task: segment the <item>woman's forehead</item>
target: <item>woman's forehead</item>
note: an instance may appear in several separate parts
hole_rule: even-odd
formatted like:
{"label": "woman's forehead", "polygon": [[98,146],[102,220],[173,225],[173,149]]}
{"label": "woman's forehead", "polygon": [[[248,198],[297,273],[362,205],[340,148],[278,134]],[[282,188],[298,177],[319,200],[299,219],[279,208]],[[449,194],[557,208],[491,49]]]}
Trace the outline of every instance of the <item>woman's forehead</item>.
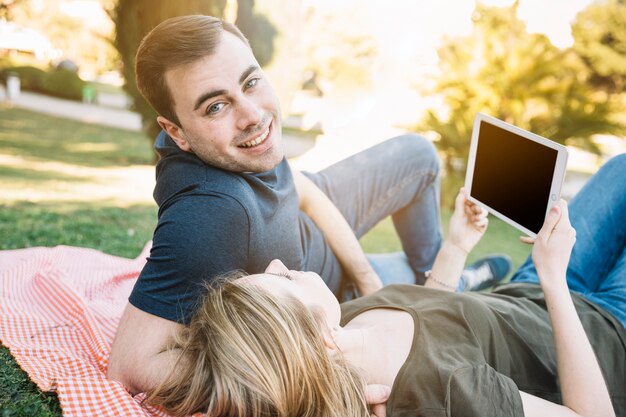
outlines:
{"label": "woman's forehead", "polygon": [[284,277],[278,275],[272,274],[263,273],[261,274],[255,274],[246,276],[239,278],[236,282],[240,285],[254,285],[266,289],[272,290],[274,292],[279,289],[283,288],[287,292],[291,292],[288,290],[290,281]]}

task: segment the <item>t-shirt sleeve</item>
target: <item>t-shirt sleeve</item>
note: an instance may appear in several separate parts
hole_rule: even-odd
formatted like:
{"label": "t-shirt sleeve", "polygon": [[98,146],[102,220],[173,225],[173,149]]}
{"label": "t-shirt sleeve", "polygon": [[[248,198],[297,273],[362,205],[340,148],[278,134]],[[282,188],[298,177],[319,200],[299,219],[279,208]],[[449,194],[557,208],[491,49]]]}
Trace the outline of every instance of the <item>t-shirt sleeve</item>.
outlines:
{"label": "t-shirt sleeve", "polygon": [[227,196],[215,195],[195,195],[183,198],[175,202],[162,213],[153,237],[153,245],[149,257],[129,298],[130,303],[141,310],[166,319],[182,323],[188,323],[203,292],[202,282],[235,270],[245,270],[248,262],[249,238],[249,217],[239,202]]}
{"label": "t-shirt sleeve", "polygon": [[467,417],[524,417],[523,407],[520,392],[513,380],[499,373],[488,365],[482,365],[457,369],[451,376],[447,389],[447,401],[448,415],[452,417],[460,416]]}

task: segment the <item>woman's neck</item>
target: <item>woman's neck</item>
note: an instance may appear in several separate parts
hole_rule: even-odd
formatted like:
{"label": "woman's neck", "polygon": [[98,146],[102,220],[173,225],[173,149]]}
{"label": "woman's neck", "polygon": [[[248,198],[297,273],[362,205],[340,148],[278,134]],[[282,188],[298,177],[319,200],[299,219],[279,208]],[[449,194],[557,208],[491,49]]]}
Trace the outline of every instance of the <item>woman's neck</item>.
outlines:
{"label": "woman's neck", "polygon": [[335,339],[338,349],[351,364],[364,372],[364,377],[369,384],[384,384],[391,387],[400,369],[409,355],[413,338],[414,325],[412,317],[407,312],[386,309],[388,310],[371,310],[360,316],[351,321],[337,332]]}
{"label": "woman's neck", "polygon": [[364,371],[366,379],[368,383],[380,383],[381,375],[381,371],[385,366],[385,360],[382,350],[382,344],[378,341],[376,335],[379,333],[374,327],[358,326],[346,326],[337,333],[335,341],[339,350],[342,354],[344,358],[354,366]]}

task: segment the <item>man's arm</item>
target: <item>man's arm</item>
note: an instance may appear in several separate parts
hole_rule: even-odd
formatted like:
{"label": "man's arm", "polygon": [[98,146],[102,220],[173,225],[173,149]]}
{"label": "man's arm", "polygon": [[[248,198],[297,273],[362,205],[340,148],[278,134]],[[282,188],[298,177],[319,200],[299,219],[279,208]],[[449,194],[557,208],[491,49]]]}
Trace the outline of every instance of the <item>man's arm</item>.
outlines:
{"label": "man's arm", "polygon": [[355,283],[361,295],[371,294],[382,287],[382,282],[369,263],[353,231],[341,213],[324,193],[308,178],[299,171],[292,170],[296,188],[300,202],[300,209],[310,217],[322,231],[330,247],[346,272]]}
{"label": "man's arm", "polygon": [[124,311],[118,327],[109,361],[108,377],[119,381],[132,393],[144,392],[157,386],[167,375],[176,358],[176,353],[167,349],[172,337],[182,326],[176,322],[183,313],[187,314],[201,295],[202,282],[232,270],[240,269],[247,262],[248,240],[247,216],[239,204],[232,199],[203,196],[192,196],[177,201],[162,214],[154,234],[151,254],[130,296],[131,302]]}
{"label": "man's arm", "polygon": [[132,394],[149,391],[153,389],[166,378],[178,358],[178,351],[172,349],[168,346],[174,335],[182,328],[181,324],[158,317],[142,311],[128,303],[121,318],[108,362],[107,378],[121,382]]}

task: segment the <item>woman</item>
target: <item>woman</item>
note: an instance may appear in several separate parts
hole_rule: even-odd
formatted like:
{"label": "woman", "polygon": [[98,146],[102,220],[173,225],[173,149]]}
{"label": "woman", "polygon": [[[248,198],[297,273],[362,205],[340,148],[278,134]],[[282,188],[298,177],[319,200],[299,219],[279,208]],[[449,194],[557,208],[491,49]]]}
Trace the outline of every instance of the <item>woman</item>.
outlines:
{"label": "woman", "polygon": [[462,190],[457,198],[448,235],[424,287],[396,284],[340,307],[319,276],[310,272],[289,271],[278,261],[273,261],[264,274],[232,277],[211,288],[189,327],[181,334],[175,348],[181,351],[179,362],[169,379],[147,398],[177,415],[201,411],[213,416],[369,416],[363,393],[366,384],[383,384],[393,387],[386,409],[389,416],[606,416],[626,415],[626,221],[626,154],[607,162],[571,203],[572,221],[579,231],[577,241],[564,200],[549,212],[537,238],[533,243],[532,257],[517,272],[510,283],[489,293],[453,293],[467,255],[487,229],[486,213],[466,200]]}

